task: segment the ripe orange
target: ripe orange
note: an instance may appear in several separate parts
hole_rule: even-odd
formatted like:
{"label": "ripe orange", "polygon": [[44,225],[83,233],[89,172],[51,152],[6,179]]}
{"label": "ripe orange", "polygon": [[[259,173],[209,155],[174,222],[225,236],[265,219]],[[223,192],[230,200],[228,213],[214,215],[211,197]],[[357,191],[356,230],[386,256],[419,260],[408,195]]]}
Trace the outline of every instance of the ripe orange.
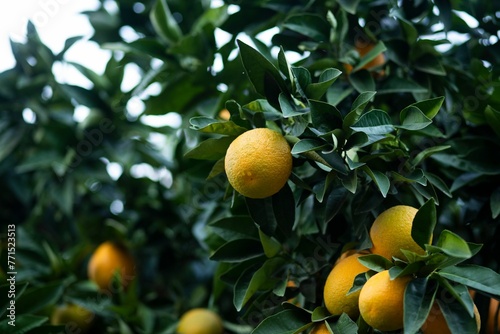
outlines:
{"label": "ripe orange", "polygon": [[324,295],[323,295],[325,306],[332,315],[339,315],[345,313],[354,319],[359,315],[358,300],[360,292],[359,290],[348,295],[347,295],[353,284],[355,277],[359,274],[368,271],[368,269],[360,263],[358,259],[362,254],[354,254],[347,257],[334,266],[327,278],[324,288]]}
{"label": "ripe orange", "polygon": [[222,320],[218,314],[208,309],[202,308],[196,308],[190,310],[183,314],[179,321],[176,333],[179,334],[222,334],[224,330]]}
{"label": "ripe orange", "polygon": [[311,334],[330,334],[330,332],[324,322],[322,324],[316,325],[310,333]]}
{"label": "ripe orange", "polygon": [[370,254],[370,250],[363,250],[353,249],[349,249],[341,254],[341,256],[336,260],[335,265],[339,263],[339,262],[347,257],[348,257],[355,254],[365,255]]}
{"label": "ripe orange", "polygon": [[[373,246],[371,250],[373,254],[381,255],[391,260],[393,256],[404,260],[406,258],[401,251],[401,249],[409,250],[422,255],[426,252],[415,242],[411,236],[411,232],[414,218],[418,210],[410,206],[404,205],[398,205],[390,208],[381,213],[375,220],[370,229],[370,236]],[[432,242],[430,238],[429,243]]]}
{"label": "ripe orange", "polygon": [[394,331],[403,328],[404,318],[403,319],[404,296],[405,289],[411,278],[410,276],[401,277],[391,280],[389,275],[389,271],[385,270],[380,272],[369,278],[362,288],[359,297],[359,307],[360,313],[365,322],[372,327],[381,331]]}
{"label": "ripe orange", "polygon": [[[358,38],[355,42],[355,48],[361,58],[365,56],[369,52],[373,49],[376,44],[370,41],[365,41]],[[385,64],[386,60],[384,53],[379,53],[376,57],[366,64],[360,69],[370,70],[371,69],[380,67]],[[348,74],[353,70],[353,66],[349,64],[344,64],[344,68]],[[377,77],[385,75],[385,70],[381,69],[372,74]]]}
{"label": "ripe orange", "polygon": [[[437,334],[435,333],[444,334],[452,334],[438,304],[434,303],[426,320],[421,329],[423,334]],[[481,324],[481,320],[478,309],[474,303],[474,312],[477,325],[477,334],[480,330]]]}
{"label": "ripe orange", "polygon": [[79,305],[75,304],[67,304],[61,305],[55,307],[51,315],[50,320],[52,325],[64,325],[73,328],[73,332],[85,333],[88,332],[94,320],[95,314],[89,310]]}
{"label": "ripe orange", "polygon": [[87,269],[89,279],[93,281],[103,290],[113,288],[112,283],[113,278],[116,272],[119,272],[121,280],[122,286],[126,287],[135,276],[135,262],[131,254],[122,246],[108,241],[99,245],[90,258]]}
{"label": "ripe orange", "polygon": [[487,328],[486,332],[487,334],[500,333],[500,320],[499,301],[493,298],[490,299],[490,300],[488,316],[487,324]]}
{"label": "ripe orange", "polygon": [[279,191],[286,183],[291,173],[292,167],[292,160],[291,149],[285,138],[279,133],[270,129],[264,128],[257,128],[245,132],[239,136],[232,142],[227,151],[225,159],[225,169],[229,182],[235,190],[244,196],[251,198],[265,198],[271,196]]}
{"label": "ripe orange", "polygon": [[226,121],[230,119],[230,115],[231,116],[229,111],[228,110],[224,108],[225,109],[223,109],[218,113],[218,117],[223,120],[227,120]]}

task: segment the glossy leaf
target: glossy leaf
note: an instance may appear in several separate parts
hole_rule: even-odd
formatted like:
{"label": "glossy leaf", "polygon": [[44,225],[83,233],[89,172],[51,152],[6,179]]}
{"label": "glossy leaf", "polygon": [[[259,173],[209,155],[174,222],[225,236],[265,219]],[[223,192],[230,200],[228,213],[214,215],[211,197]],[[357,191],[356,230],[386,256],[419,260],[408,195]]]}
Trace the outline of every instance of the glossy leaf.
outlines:
{"label": "glossy leaf", "polygon": [[202,142],[192,149],[185,154],[186,158],[194,159],[211,160],[216,160],[220,159],[224,157],[229,146],[234,139],[234,137],[223,137],[219,138],[210,138]]}
{"label": "glossy leaf", "polygon": [[152,9],[150,13],[150,19],[153,26],[158,35],[166,42],[172,44],[179,41],[182,36],[182,33],[180,28],[171,12],[166,0],[156,0],[156,2]]}
{"label": "glossy leaf", "polygon": [[206,133],[214,133],[231,136],[237,136],[248,130],[245,128],[241,127],[230,121],[226,121],[222,122],[215,119],[201,116],[202,117],[195,117],[190,119],[191,128],[198,131]]}
{"label": "glossy leaf", "polygon": [[427,318],[433,304],[437,291],[437,285],[435,284],[427,278],[415,278],[410,281],[405,289],[404,304],[404,334],[416,333],[420,329]]}
{"label": "glossy leaf", "polygon": [[288,309],[275,314],[268,317],[257,326],[252,332],[252,334],[292,334],[302,332],[298,330],[300,329],[304,330],[310,326],[310,316],[308,313],[295,309]]}
{"label": "glossy leaf", "polygon": [[439,275],[442,277],[457,283],[463,284],[469,287],[495,296],[500,297],[500,275],[491,269],[490,268],[474,265],[464,265],[462,266],[454,266],[445,268],[439,271]]}
{"label": "glossy leaf", "polygon": [[412,238],[421,248],[425,249],[425,245],[430,243],[437,221],[437,217],[435,205],[434,200],[430,199],[423,205],[419,208],[413,220],[412,228],[411,233]]}

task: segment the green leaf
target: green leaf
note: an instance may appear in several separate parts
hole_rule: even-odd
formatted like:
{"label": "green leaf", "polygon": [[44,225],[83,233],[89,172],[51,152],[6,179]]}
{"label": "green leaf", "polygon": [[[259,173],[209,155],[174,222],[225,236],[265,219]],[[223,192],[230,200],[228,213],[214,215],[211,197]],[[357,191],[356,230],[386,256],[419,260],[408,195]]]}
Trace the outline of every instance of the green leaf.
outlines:
{"label": "green leaf", "polygon": [[331,145],[327,144],[323,141],[322,141],[315,139],[302,139],[294,144],[291,151],[292,154],[300,154],[306,152],[321,150]]}
{"label": "green leaf", "polygon": [[251,239],[239,239],[235,240],[232,240],[224,244],[216,250],[210,257],[211,260],[225,262],[235,263],[254,258],[263,255],[263,251],[262,246],[259,240]]}
{"label": "green leaf", "polygon": [[[7,307],[9,307],[9,304],[11,299],[7,297],[9,293],[11,286],[10,282],[7,282],[7,283],[0,285],[0,292],[4,296],[4,302],[0,302],[2,307],[0,310],[0,317],[4,318],[4,316],[7,311]],[[18,283],[16,282],[14,288],[15,286],[15,291],[16,299],[19,298],[23,295],[27,288],[29,284],[28,282],[24,283]],[[6,279],[12,278],[14,276],[6,276]]]}
{"label": "green leaf", "polygon": [[10,318],[4,319],[0,322],[0,333],[19,334],[24,334],[35,328],[36,328],[47,322],[49,318],[45,316],[40,316],[25,314],[16,315],[15,322],[15,327],[9,324]]}
{"label": "green leaf", "polygon": [[437,221],[437,217],[435,203],[432,198],[419,208],[413,220],[412,226],[411,235],[414,241],[423,249],[425,249],[425,245],[430,243],[432,239],[434,229],[436,225]]}
{"label": "green leaf", "polygon": [[306,108],[301,102],[297,100],[292,96],[288,95],[284,93],[280,93],[278,99],[280,108],[281,108],[284,117],[287,118],[304,114],[309,112],[309,108]]}
{"label": "green leaf", "polygon": [[214,133],[231,136],[237,136],[241,134],[247,130],[247,129],[237,125],[231,121],[221,121],[211,118],[203,116],[195,117],[190,119],[191,128],[198,131],[206,133]]}
{"label": "green leaf", "polygon": [[273,208],[274,215],[276,219],[278,229],[283,235],[283,241],[285,241],[291,237],[292,231],[295,221],[295,208],[296,206],[293,192],[288,183],[278,192],[271,197]]}
{"label": "green leaf", "polygon": [[179,41],[182,36],[182,32],[180,28],[172,14],[170,10],[166,0],[157,0],[152,9],[150,13],[150,20],[156,32],[164,41],[168,43],[173,44]]}
{"label": "green leaf", "polygon": [[354,15],[356,12],[360,0],[338,0],[338,2],[343,9],[347,12]]}
{"label": "green leaf", "polygon": [[433,186],[437,188],[447,196],[451,198],[452,196],[450,189],[448,187],[444,181],[436,175],[427,171],[424,171],[424,176]]}
{"label": "green leaf", "polygon": [[240,54],[246,73],[253,85],[257,93],[266,97],[273,106],[277,104],[279,94],[282,92],[289,93],[283,78],[276,67],[259,52],[240,40],[237,41],[240,50]]}
{"label": "green leaf", "polygon": [[395,76],[391,76],[381,84],[381,86],[377,88],[377,92],[379,95],[384,94],[403,93],[407,92],[408,93],[427,93],[428,90],[413,81],[412,80]]}
{"label": "green leaf", "polygon": [[185,153],[184,157],[190,159],[213,160],[218,160],[224,157],[228,148],[234,139],[234,137],[222,137],[220,138],[210,138],[205,140],[200,143],[195,147],[189,151]]}
{"label": "green leaf", "polygon": [[446,302],[439,300],[437,302],[441,310],[444,317],[449,328],[451,333],[477,333],[477,325],[475,319],[469,315],[467,311],[460,302],[455,299],[451,300],[446,300]]}
{"label": "green leaf", "polygon": [[324,42],[328,41],[328,36],[323,33],[328,32],[330,28],[327,22],[321,16],[312,14],[304,13],[306,14],[298,14],[292,15],[284,22],[283,26],[286,28],[319,42]]}
{"label": "green leaf", "polygon": [[358,326],[346,313],[342,313],[339,318],[331,327],[333,333],[352,334],[358,334]]}
{"label": "green leaf", "polygon": [[270,316],[263,320],[252,332],[252,334],[293,334],[301,332],[312,325],[310,321],[310,314],[304,311],[297,309],[288,309],[275,314]]}
{"label": "green leaf", "polygon": [[450,256],[457,258],[466,258],[464,259],[471,258],[472,254],[466,241],[456,234],[448,230],[443,230],[441,233],[439,238],[436,244],[436,247],[440,248],[444,253]]}
{"label": "green leaf", "polygon": [[498,137],[500,137],[500,112],[489,105],[485,108],[484,114],[486,119],[487,124],[494,130]]}
{"label": "green leaf", "polygon": [[328,89],[336,80],[342,73],[342,72],[334,68],[330,68],[323,71],[320,75],[319,82],[317,83],[313,83],[309,84],[306,88],[306,94],[308,98],[316,100],[321,98],[325,94]]}
{"label": "green leaf", "polygon": [[346,295],[348,295],[357,291],[361,290],[368,278],[366,273],[361,273],[356,275],[353,281],[353,283]]}
{"label": "green leaf", "polygon": [[358,256],[358,261],[363,265],[371,270],[373,270],[377,272],[381,272],[382,271],[387,270],[393,266],[393,263],[384,257],[376,254],[370,254],[366,255],[363,255],[359,257]]}
{"label": "green leaf", "polygon": [[362,69],[355,72],[351,72],[349,75],[349,80],[351,84],[355,89],[357,92],[362,93],[368,91],[375,91],[376,86],[373,78],[370,72],[366,70]]}
{"label": "green leaf", "polygon": [[16,147],[24,136],[25,132],[23,128],[10,128],[4,129],[6,128],[1,127],[2,132],[0,135],[0,162],[6,158],[9,154],[13,152]]}
{"label": "green leaf", "polygon": [[389,115],[385,111],[377,109],[374,109],[360,116],[358,120],[351,127],[354,131],[363,132],[369,135],[384,135],[389,133],[394,130],[394,126]]}
{"label": "green leaf", "polygon": [[[407,107],[407,108],[414,107],[418,108],[420,110],[424,113],[427,118],[432,119],[437,115],[441,107],[444,100],[443,96],[439,97],[438,97],[420,101],[414,103]],[[404,114],[403,113],[406,108],[400,113]]]}
{"label": "green leaf", "polygon": [[376,94],[376,92],[374,91],[368,91],[360,93],[353,103],[351,107],[351,112],[353,111],[357,112],[358,115],[361,115],[366,106],[372,99]]}
{"label": "green leaf", "polygon": [[426,73],[439,76],[446,76],[446,71],[442,64],[441,65],[440,59],[435,56],[427,54],[415,61],[414,65],[413,65],[415,69],[419,70]]}
{"label": "green leaf", "polygon": [[272,198],[256,199],[249,198],[245,197],[245,201],[250,215],[254,221],[258,224],[262,231],[268,235],[274,236],[278,224],[274,212],[273,207],[273,203]]}
{"label": "green leaf", "polygon": [[404,334],[410,334],[417,333],[427,318],[433,304],[437,291],[438,285],[429,280],[429,278],[415,278],[410,281],[405,289],[404,302]]}
{"label": "green leaf", "polygon": [[389,179],[385,174],[381,172],[376,170],[372,171],[367,165],[361,167],[363,171],[365,171],[373,181],[374,181],[381,193],[384,198],[386,197],[388,192],[390,188],[390,181]]}
{"label": "green leaf", "polygon": [[331,104],[321,101],[313,100],[309,100],[309,104],[311,115],[311,120],[314,127],[318,130],[322,132],[329,132],[333,129],[337,129],[342,128],[342,116],[340,112],[336,107]]}
{"label": "green leaf", "polygon": [[251,238],[252,239],[259,240],[259,234],[254,222],[249,216],[244,216],[234,215],[229,217],[225,217],[210,223],[208,226],[217,234],[224,239],[228,241],[239,239]]}
{"label": "green leaf", "polygon": [[419,164],[425,159],[436,153],[449,149],[452,146],[446,145],[440,145],[431,147],[425,149],[419,153],[411,160],[411,164],[415,166]]}
{"label": "green leaf", "polygon": [[279,280],[273,277],[276,271],[280,269],[285,262],[285,260],[279,257],[275,257],[267,260],[262,266],[254,272],[252,268],[247,269],[239,278],[234,287],[234,294],[233,299],[234,305],[237,311],[241,310],[251,298],[256,293],[261,290],[271,290]]}
{"label": "green leaf", "polygon": [[413,106],[411,106],[402,110],[400,114],[401,124],[395,127],[412,131],[421,130],[433,122],[418,108]]}
{"label": "green leaf", "polygon": [[500,275],[491,269],[489,268],[476,265],[465,265],[461,266],[453,266],[442,269],[438,272],[439,276],[457,283],[463,284],[473,289],[487,293],[496,296],[496,298],[500,298]]}
{"label": "green leaf", "polygon": [[269,258],[272,258],[278,254],[282,248],[280,243],[274,238],[267,235],[259,229],[259,235],[262,246],[264,250],[264,254]]}
{"label": "green leaf", "polygon": [[332,314],[330,314],[327,308],[323,306],[319,306],[314,309],[312,314],[311,316],[311,320],[314,322],[319,322],[327,319],[328,318],[332,317]]}
{"label": "green leaf", "polygon": [[492,218],[495,219],[500,215],[500,188],[496,188],[492,193],[490,197],[490,205],[492,214]]}
{"label": "green leaf", "polygon": [[46,306],[55,304],[61,297],[64,290],[64,286],[61,281],[52,283],[28,289],[25,293],[16,300],[16,312],[24,314],[33,313],[37,312]]}

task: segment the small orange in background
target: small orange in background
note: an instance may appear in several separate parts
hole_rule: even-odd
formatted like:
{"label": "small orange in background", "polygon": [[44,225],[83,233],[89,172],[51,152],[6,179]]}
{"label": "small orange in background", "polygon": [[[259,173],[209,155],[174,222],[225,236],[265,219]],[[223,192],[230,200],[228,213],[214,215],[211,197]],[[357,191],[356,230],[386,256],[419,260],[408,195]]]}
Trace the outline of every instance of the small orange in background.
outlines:
{"label": "small orange in background", "polygon": [[88,264],[87,269],[89,279],[97,284],[102,290],[111,289],[113,288],[112,284],[115,273],[119,271],[122,286],[125,287],[135,278],[135,263],[134,259],[127,249],[121,245],[108,241],[99,245],[94,252],[91,257]]}
{"label": "small orange in background", "polygon": [[[426,320],[421,329],[423,334],[452,334],[438,304],[435,302],[432,307]],[[477,326],[477,333],[479,333],[481,326],[481,320],[478,309],[474,303],[474,314]]]}
{"label": "small orange in background", "polygon": [[493,298],[490,299],[490,300],[488,316],[486,333],[489,334],[500,333],[500,318],[499,301]]}
{"label": "small orange in background", "polygon": [[222,319],[220,317],[217,313],[209,309],[205,308],[195,308],[188,311],[182,315],[179,321],[176,332],[178,334],[222,334],[224,331]]}
{"label": "small orange in background", "polygon": [[[362,39],[356,39],[355,44],[355,48],[358,53],[360,58],[363,58],[367,54],[375,47],[376,43]],[[373,59],[362,67],[361,69],[371,70],[372,69],[378,68],[382,66],[386,63],[386,58],[384,53],[380,53]],[[382,68],[378,70],[373,72],[372,74],[377,77],[381,77],[384,76],[385,72]],[[353,70],[353,66],[350,64],[344,64],[345,71],[348,75]]]}
{"label": "small orange in background", "polygon": [[311,334],[330,334],[330,332],[324,322],[322,324],[316,325],[310,333]]}
{"label": "small orange in background", "polygon": [[229,110],[225,108],[223,109],[218,113],[218,117],[221,119],[226,121],[230,119],[230,115],[231,116],[229,111],[227,111]]}

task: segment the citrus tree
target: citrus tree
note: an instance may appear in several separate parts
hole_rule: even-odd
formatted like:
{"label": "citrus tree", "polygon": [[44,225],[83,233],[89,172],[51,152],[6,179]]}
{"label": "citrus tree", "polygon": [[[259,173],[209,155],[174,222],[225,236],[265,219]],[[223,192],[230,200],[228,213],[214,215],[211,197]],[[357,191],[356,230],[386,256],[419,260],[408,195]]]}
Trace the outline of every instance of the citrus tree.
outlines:
{"label": "citrus tree", "polygon": [[[0,182],[4,186],[2,218],[7,224],[2,251],[2,274],[8,280],[0,289],[3,296],[16,291],[3,310],[0,329],[12,333],[11,301],[17,332],[52,333],[83,331],[110,333],[194,333],[202,322],[206,333],[342,333],[407,332],[495,333],[500,287],[497,238],[500,209],[500,115],[498,59],[498,4],[466,3],[455,1],[245,1],[103,1],[99,9],[85,13],[95,30],[92,40],[113,53],[102,76],[78,64],[68,63],[89,79],[92,89],[59,82],[50,71],[54,63],[66,62],[64,54],[79,38],[71,38],[57,55],[45,46],[30,23],[26,43],[11,42],[18,65],[1,74]],[[153,127],[142,122],[145,116],[179,114],[182,126]],[[126,65],[136,65],[143,78],[130,92],[120,89]],[[137,33],[135,41],[124,41],[121,32],[126,25]],[[74,120],[76,107],[88,107],[89,113],[84,121]],[[140,100],[145,108],[139,117],[131,112],[131,104]],[[10,263],[15,247],[15,268]],[[118,167],[119,175],[109,172]]]}

